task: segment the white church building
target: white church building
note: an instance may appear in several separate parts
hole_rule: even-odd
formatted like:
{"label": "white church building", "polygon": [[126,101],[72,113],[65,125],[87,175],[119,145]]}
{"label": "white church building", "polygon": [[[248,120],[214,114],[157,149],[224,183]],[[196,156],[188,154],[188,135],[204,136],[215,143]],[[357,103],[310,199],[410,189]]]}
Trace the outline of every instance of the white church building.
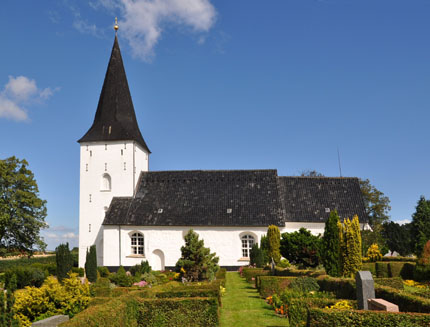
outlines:
{"label": "white church building", "polygon": [[190,228],[194,229],[204,241],[206,246],[219,257],[219,265],[233,269],[249,263],[249,252],[253,243],[259,242],[270,224],[279,226],[281,233],[297,231],[300,227],[305,227],[315,234],[323,234],[325,221],[331,210],[337,210],[341,218],[351,217],[357,213],[363,225],[367,222],[365,208],[357,178],[308,177],[279,177],[276,170],[233,170],[149,171],[149,161],[150,151],[139,130],[116,35],[93,124],[80,141],[80,186],[79,231],[79,266],[84,267],[87,248],[96,244],[98,264],[114,269],[120,265],[128,267],[147,259],[154,270],[162,270],[173,267],[180,256],[180,248],[184,243],[184,236]]}

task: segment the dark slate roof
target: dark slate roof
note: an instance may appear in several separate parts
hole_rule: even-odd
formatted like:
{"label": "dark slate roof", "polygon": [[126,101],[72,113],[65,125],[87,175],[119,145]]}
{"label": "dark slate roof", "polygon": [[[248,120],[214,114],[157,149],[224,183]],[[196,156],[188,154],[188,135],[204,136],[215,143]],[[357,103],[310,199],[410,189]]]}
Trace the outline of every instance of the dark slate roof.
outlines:
{"label": "dark slate roof", "polygon": [[[141,172],[135,197],[114,197],[103,223],[107,225],[179,226],[267,226],[273,224],[284,227],[285,222],[325,222],[329,214],[325,212],[325,208],[337,209],[341,218],[352,217],[357,214],[362,222],[367,222],[362,196],[357,178],[301,177],[277,177],[277,170],[232,170],[228,171],[175,171]],[[231,213],[226,212],[231,208]]]}
{"label": "dark slate roof", "polygon": [[341,219],[350,218],[357,214],[361,223],[367,222],[367,217],[363,200],[359,184],[358,178],[309,177],[279,177],[279,181],[281,193],[282,201],[285,207],[285,218],[287,222],[324,222],[329,216],[329,212],[325,212],[327,207],[330,211],[336,209]]}
{"label": "dark slate roof", "polygon": [[117,37],[115,37],[111,55],[106,74],[93,124],[87,132],[78,142],[117,141],[133,140],[140,144],[146,151],[150,152],[142,136],[138,126],[126,76]]}
{"label": "dark slate roof", "polygon": [[[174,226],[267,226],[272,224],[283,226],[283,215],[278,191],[277,174],[276,170],[232,170],[228,171],[176,171],[142,172],[140,178],[136,194],[133,198],[114,198],[104,220],[105,225],[119,225]],[[231,208],[231,214],[227,210]]]}

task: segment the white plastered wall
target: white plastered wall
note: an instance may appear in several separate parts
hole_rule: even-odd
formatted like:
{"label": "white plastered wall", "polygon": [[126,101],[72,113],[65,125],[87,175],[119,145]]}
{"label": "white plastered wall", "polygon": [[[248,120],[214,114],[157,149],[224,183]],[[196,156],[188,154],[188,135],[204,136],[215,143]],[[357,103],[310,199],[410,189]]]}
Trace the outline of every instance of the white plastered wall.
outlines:
{"label": "white plastered wall", "polygon": [[[111,201],[114,196],[133,196],[135,186],[141,171],[148,171],[148,164],[149,158],[148,153],[133,141],[112,141],[108,142],[101,142],[81,143],[80,150],[80,184],[79,229],[79,266],[84,267],[86,252],[91,245],[95,244],[97,248],[97,257],[98,265],[102,265],[104,256],[103,249],[103,238],[102,223],[105,215],[105,211],[109,206]],[[102,180],[104,174],[109,174],[111,181],[111,186],[110,190],[104,190]]]}
{"label": "white plastered wall", "polygon": [[[154,269],[159,268],[159,254],[162,253],[164,258],[164,266],[174,266],[181,255],[180,249],[184,244],[184,236],[191,227],[183,226],[173,227],[169,226],[165,227],[161,226],[157,227],[135,226],[104,226],[104,241],[104,256],[103,265],[108,266],[132,266],[139,263],[143,260],[147,260]],[[241,237],[246,234],[250,234],[254,237],[255,241],[259,243],[262,235],[267,234],[267,227],[192,227],[194,231],[198,233],[199,237],[204,240],[205,246],[210,248],[220,259],[219,264],[222,266],[235,266],[248,265],[249,261],[242,257],[242,246]],[[322,234],[324,230],[324,223],[287,223],[285,227],[279,229],[281,233],[297,231],[299,228],[304,227],[311,230],[314,235]],[[131,236],[135,231],[144,234],[144,256],[135,256],[131,254]]]}

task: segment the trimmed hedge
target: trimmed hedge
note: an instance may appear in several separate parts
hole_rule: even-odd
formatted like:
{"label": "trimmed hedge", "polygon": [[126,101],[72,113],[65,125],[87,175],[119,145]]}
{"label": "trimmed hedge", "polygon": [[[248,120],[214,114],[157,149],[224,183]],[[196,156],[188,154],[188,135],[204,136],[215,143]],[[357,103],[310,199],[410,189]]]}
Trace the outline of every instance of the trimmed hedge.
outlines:
{"label": "trimmed hedge", "polygon": [[245,278],[247,282],[251,283],[255,283],[254,282],[256,276],[260,276],[269,275],[271,271],[267,270],[252,268],[244,268],[242,272],[243,277]]}
{"label": "trimmed hedge", "polygon": [[35,257],[29,258],[25,257],[18,259],[14,259],[0,260],[0,272],[4,272],[9,269],[14,267],[21,266],[27,266],[32,265],[36,263],[43,264],[54,264],[56,268],[56,257],[55,255],[51,255],[49,256],[39,257]]}
{"label": "trimmed hedge", "polygon": [[320,291],[331,292],[335,294],[336,298],[341,299],[345,299],[356,300],[356,289],[355,280],[351,278],[336,278],[328,276],[322,276],[316,280],[320,287]]}
{"label": "trimmed hedge", "polygon": [[[306,326],[309,308],[323,308],[333,305],[340,300],[336,299],[317,298],[294,298],[285,303],[288,307],[288,317],[290,326]],[[354,302],[350,301],[353,307],[357,307],[355,300]]]}
{"label": "trimmed hedge", "polygon": [[307,326],[316,327],[387,327],[394,327],[398,326],[409,327],[417,327],[424,326],[428,327],[430,324],[430,315],[409,313],[393,313],[377,311],[362,311],[350,310],[346,311],[342,310],[333,310],[317,308],[310,308],[309,310]]}
{"label": "trimmed hedge", "polygon": [[379,285],[375,287],[375,293],[377,298],[382,298],[390,302],[394,303],[398,305],[401,312],[411,312],[430,313],[430,299],[428,299],[414,295],[413,294],[398,290],[388,286],[381,286]]}
{"label": "trimmed hedge", "polygon": [[363,263],[362,266],[361,270],[364,271],[370,271],[373,276],[376,276],[376,267],[375,262],[365,262],[367,263]]}
{"label": "trimmed hedge", "polygon": [[376,278],[374,279],[374,283],[377,284],[384,286],[388,286],[399,290],[403,290],[404,288],[403,280],[399,277],[395,277],[391,278]]}
{"label": "trimmed hedge", "polygon": [[415,263],[405,263],[401,269],[400,276],[404,279],[413,279],[416,265]]}
{"label": "trimmed hedge", "polygon": [[290,277],[268,276],[257,276],[256,281],[256,286],[258,289],[261,296],[265,298],[274,294],[281,294],[290,284],[296,277]]}
{"label": "trimmed hedge", "polygon": [[307,269],[309,270],[289,269],[282,269],[276,268],[275,271],[275,276],[281,276],[302,277],[309,277],[316,278],[320,276],[326,275],[325,271],[323,270],[313,270]]}
{"label": "trimmed hedge", "polygon": [[167,326],[171,327],[196,326],[218,326],[218,301],[214,298],[170,298],[156,299],[141,298],[134,296],[124,296],[110,301],[106,304],[95,305],[77,315],[70,321],[62,325],[64,327],[89,327],[93,326],[106,327],[129,326],[160,327]]}
{"label": "trimmed hedge", "polygon": [[389,275],[389,271],[388,266],[389,264],[385,262],[377,262],[375,263],[376,271],[376,276],[379,278],[386,278],[390,277]]}
{"label": "trimmed hedge", "polygon": [[417,262],[417,258],[413,257],[404,257],[396,256],[398,257],[391,256],[387,256],[389,257],[382,257],[382,260],[380,261],[397,262]]}

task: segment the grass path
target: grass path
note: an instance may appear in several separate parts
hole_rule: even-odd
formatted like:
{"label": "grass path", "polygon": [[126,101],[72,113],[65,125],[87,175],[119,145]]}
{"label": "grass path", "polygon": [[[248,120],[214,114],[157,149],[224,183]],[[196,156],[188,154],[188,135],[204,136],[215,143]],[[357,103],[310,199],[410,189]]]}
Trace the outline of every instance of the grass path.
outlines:
{"label": "grass path", "polygon": [[226,278],[226,292],[222,300],[222,304],[220,320],[220,326],[223,327],[250,327],[254,326],[262,327],[269,326],[273,327],[278,326],[288,326],[288,319],[276,316],[273,309],[261,298],[257,290],[239,276],[238,272],[228,272]]}

